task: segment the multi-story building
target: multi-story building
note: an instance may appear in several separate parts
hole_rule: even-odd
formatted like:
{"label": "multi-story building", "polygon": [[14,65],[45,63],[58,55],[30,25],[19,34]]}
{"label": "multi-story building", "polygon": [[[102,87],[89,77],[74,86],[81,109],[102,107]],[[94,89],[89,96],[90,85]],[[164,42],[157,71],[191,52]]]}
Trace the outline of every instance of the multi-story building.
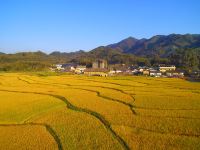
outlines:
{"label": "multi-story building", "polygon": [[94,61],[92,65],[92,68],[97,69],[97,68],[102,69],[104,69],[108,67],[107,61],[102,59],[97,59],[99,60]]}

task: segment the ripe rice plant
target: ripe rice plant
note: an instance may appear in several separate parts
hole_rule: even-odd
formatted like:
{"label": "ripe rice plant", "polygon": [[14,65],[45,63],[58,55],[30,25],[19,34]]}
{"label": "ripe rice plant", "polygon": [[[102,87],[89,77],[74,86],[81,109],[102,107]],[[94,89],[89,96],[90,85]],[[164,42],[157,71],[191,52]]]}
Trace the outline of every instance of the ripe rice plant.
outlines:
{"label": "ripe rice plant", "polygon": [[[105,78],[70,75],[50,76],[39,76],[31,74],[8,73],[0,75],[0,118],[1,128],[6,131],[5,136],[8,128],[15,128],[17,134],[14,138],[20,138],[20,128],[37,127],[47,130],[46,134],[51,136],[58,147],[51,146],[52,148],[65,149],[146,149],[200,149],[200,102],[199,98],[200,94],[200,84],[177,79],[142,77],[127,77],[123,76],[119,77],[109,77]],[[36,140],[36,145],[41,146]],[[15,145],[10,144],[11,149]],[[41,131],[41,137],[43,136]]]}
{"label": "ripe rice plant", "polygon": [[6,125],[0,126],[0,149],[4,149],[8,150],[19,149],[25,150],[28,149],[32,150],[39,149],[44,149],[53,150],[58,149],[58,147],[56,142],[54,138],[47,130],[45,126],[39,125],[35,125],[31,124],[27,125],[15,125],[9,124],[11,125]]}

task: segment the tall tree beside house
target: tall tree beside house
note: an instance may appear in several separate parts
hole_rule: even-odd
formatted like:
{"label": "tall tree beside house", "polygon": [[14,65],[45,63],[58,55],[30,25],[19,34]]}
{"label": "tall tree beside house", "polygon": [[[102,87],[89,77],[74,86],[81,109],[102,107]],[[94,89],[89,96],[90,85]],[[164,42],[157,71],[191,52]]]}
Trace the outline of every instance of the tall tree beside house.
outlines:
{"label": "tall tree beside house", "polygon": [[199,62],[200,64],[197,51],[193,50],[189,51],[185,51],[183,57],[184,67],[185,65],[186,69],[191,70],[198,70],[199,68]]}
{"label": "tall tree beside house", "polygon": [[168,58],[170,63],[175,65],[179,68],[181,68],[187,70],[187,71],[192,70],[200,70],[200,49],[178,49],[180,50],[175,50]]}
{"label": "tall tree beside house", "polygon": [[183,57],[183,52],[179,50],[176,50],[175,52],[170,55],[169,54],[168,60],[169,58],[170,63],[178,67],[181,67],[183,62],[182,55]]}

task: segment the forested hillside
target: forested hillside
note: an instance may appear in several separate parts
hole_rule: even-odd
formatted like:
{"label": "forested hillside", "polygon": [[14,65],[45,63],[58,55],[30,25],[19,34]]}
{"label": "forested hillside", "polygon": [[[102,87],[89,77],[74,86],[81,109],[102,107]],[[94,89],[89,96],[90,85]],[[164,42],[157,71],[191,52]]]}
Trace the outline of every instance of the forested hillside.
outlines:
{"label": "forested hillside", "polygon": [[0,71],[36,71],[47,70],[52,64],[59,63],[67,63],[71,62],[83,65],[87,65],[87,67],[91,67],[93,61],[98,58],[106,59],[109,64],[123,64],[139,66],[154,66],[160,64],[174,64],[179,68],[183,69],[187,71],[196,70],[200,70],[200,35],[189,35],[191,34],[184,35],[173,34],[166,36],[155,36],[149,39],[140,39],[140,40],[130,37],[118,43],[107,46],[101,46],[90,51],[86,52],[82,50],[76,52],[66,53],[62,53],[58,51],[52,52],[51,54],[47,54],[40,51],[36,52],[25,52],[13,54],[8,54],[0,53]]}

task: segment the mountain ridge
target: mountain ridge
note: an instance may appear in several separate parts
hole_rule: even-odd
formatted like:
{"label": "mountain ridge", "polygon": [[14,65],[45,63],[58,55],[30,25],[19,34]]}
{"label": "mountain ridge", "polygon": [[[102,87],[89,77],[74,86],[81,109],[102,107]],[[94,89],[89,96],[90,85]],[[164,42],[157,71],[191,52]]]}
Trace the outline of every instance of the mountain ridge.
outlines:
{"label": "mountain ridge", "polygon": [[174,50],[182,49],[195,48],[199,48],[200,46],[200,34],[171,34],[167,35],[156,35],[148,39],[142,38],[144,39],[137,39],[133,37],[130,37],[123,40],[117,43],[108,45],[106,46],[115,49],[123,53],[132,54],[136,55],[137,56],[141,56],[158,55],[162,57],[166,57],[170,54],[173,53]]}

